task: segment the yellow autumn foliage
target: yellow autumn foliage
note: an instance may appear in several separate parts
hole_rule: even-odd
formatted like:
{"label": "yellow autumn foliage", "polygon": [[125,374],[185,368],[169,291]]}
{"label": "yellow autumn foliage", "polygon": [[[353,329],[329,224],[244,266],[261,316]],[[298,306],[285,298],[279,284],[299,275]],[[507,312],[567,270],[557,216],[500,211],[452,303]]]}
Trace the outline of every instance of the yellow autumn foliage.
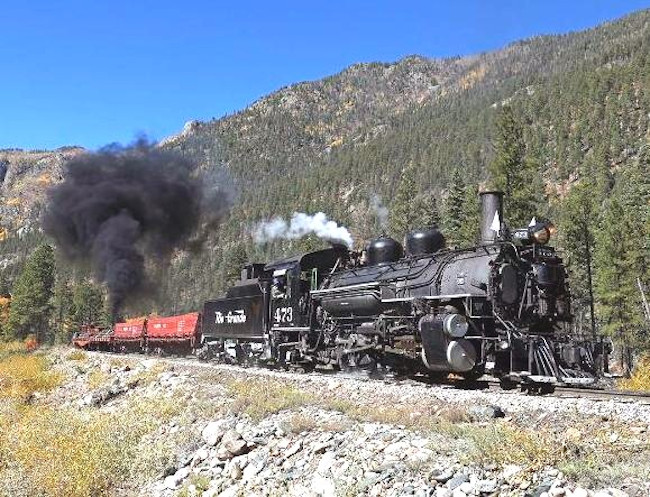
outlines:
{"label": "yellow autumn foliage", "polygon": [[37,391],[44,393],[62,382],[62,375],[52,369],[47,357],[37,354],[28,354],[23,344],[1,344],[4,355],[0,355],[0,495],[24,495],[80,497],[110,495],[128,481],[144,475],[151,479],[152,468],[160,461],[162,449],[169,453],[169,447],[155,448],[142,445],[143,438],[178,413],[180,406],[171,399],[149,398],[134,404],[127,404],[118,411],[105,412],[97,409],[80,409],[73,407],[58,407],[31,399],[31,394]]}
{"label": "yellow autumn foliage", "polygon": [[42,355],[30,354],[13,353],[0,361],[0,399],[5,398],[20,400],[26,400],[34,393],[47,391],[59,385],[62,379],[61,375],[56,372],[49,370],[47,366],[47,361]]}
{"label": "yellow autumn foliage", "polygon": [[633,373],[629,379],[626,379],[619,382],[619,387],[625,390],[646,391],[650,391],[650,354],[647,354],[641,358],[634,369]]}

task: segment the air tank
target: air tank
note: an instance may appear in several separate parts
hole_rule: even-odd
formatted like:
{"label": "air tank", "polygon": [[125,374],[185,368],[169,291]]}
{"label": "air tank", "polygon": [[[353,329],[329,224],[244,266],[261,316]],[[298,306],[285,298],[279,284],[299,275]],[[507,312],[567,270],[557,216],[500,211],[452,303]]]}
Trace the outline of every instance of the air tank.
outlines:
{"label": "air tank", "polygon": [[403,257],[403,250],[402,245],[391,237],[383,236],[369,242],[367,249],[367,258],[369,266],[380,265],[398,261],[399,259]]}
{"label": "air tank", "polygon": [[415,230],[407,234],[405,240],[405,246],[407,254],[414,256],[434,253],[445,247],[445,239],[443,235],[436,226],[428,229]]}

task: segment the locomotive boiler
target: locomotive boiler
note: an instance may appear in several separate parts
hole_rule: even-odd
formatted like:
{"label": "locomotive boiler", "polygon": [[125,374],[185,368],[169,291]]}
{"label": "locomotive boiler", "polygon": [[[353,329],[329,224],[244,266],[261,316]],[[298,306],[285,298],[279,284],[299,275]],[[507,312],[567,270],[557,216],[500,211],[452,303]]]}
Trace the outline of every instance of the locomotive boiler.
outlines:
{"label": "locomotive boiler", "polygon": [[325,368],[382,367],[405,373],[421,372],[437,377],[452,373],[474,379],[489,371],[505,383],[516,382],[541,391],[556,383],[576,383],[592,381],[596,372],[597,356],[604,352],[598,344],[573,341],[563,325],[571,320],[570,297],[563,261],[548,244],[554,229],[550,223],[533,221],[529,227],[510,231],[503,221],[501,192],[481,193],[481,216],[480,239],[475,247],[464,249],[446,248],[443,234],[435,227],[406,234],[404,247],[394,239],[383,236],[370,242],[362,254],[337,246],[265,264],[250,264],[243,269],[241,280],[229,290],[224,298],[205,303],[202,324],[202,354],[248,361],[259,361],[301,369]]}

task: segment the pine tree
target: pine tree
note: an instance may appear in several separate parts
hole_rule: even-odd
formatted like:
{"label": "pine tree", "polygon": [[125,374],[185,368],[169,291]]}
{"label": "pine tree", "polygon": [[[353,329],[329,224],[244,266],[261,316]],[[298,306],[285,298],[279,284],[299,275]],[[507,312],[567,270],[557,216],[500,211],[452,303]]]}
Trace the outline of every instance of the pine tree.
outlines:
{"label": "pine tree", "polygon": [[462,231],[465,221],[465,192],[466,186],[462,173],[459,168],[455,168],[451,180],[448,186],[448,194],[444,202],[443,234],[446,236],[448,246],[461,246],[463,243],[463,236]]}
{"label": "pine tree", "polygon": [[595,233],[597,226],[599,207],[593,194],[595,186],[593,180],[586,179],[574,186],[561,204],[559,220],[559,234],[561,238],[561,244],[564,249],[564,259],[568,270],[574,311],[578,318],[576,324],[581,335],[588,329],[591,336],[595,336],[596,332],[593,285]]}
{"label": "pine tree", "polygon": [[468,184],[465,188],[464,192],[463,215],[463,220],[460,231],[460,239],[459,244],[463,247],[476,246],[479,235],[480,217],[480,212],[478,192],[478,186],[475,184]]}
{"label": "pine tree", "polygon": [[95,325],[101,322],[103,318],[104,307],[104,296],[100,286],[88,281],[84,281],[74,286],[72,300],[71,317],[75,328],[89,324]]}
{"label": "pine tree", "polygon": [[438,225],[440,221],[437,200],[434,192],[430,191],[416,196],[413,201],[412,206],[412,215],[409,221],[408,231],[415,229],[427,229]]}
{"label": "pine tree", "polygon": [[457,167],[448,186],[448,194],[444,202],[443,231],[449,246],[468,247],[476,244],[478,235],[479,219],[478,192],[476,185],[466,184],[462,171]]}
{"label": "pine tree", "polygon": [[504,215],[511,228],[517,228],[527,226],[530,219],[535,215],[541,186],[534,162],[530,158],[526,158],[526,151],[521,124],[516,118],[510,106],[503,106],[497,118],[496,125],[496,138],[494,142],[495,156],[489,167],[491,187],[504,192]]}
{"label": "pine tree", "polygon": [[415,218],[412,202],[417,193],[415,174],[415,169],[412,164],[402,170],[400,181],[397,187],[394,198],[390,205],[388,225],[390,234],[398,239],[402,239],[408,231],[412,228]]}
{"label": "pine tree", "polygon": [[221,271],[224,276],[224,280],[228,286],[232,285],[235,282],[240,279],[242,266],[248,262],[248,257],[245,245],[241,242],[235,242],[230,249],[226,251],[226,255],[223,260],[222,263]]}
{"label": "pine tree", "polygon": [[72,324],[73,298],[73,293],[69,283],[65,279],[61,278],[57,274],[57,280],[55,284],[53,296],[53,312],[52,327],[55,337],[55,341],[59,343],[67,343],[73,330]]}
{"label": "pine tree", "polygon": [[34,252],[25,265],[14,286],[11,308],[8,325],[9,332],[14,338],[23,339],[30,334],[34,334],[38,342],[50,338],[47,333],[48,324],[52,309],[51,302],[55,271],[54,254],[52,247],[48,245],[41,245]]}
{"label": "pine tree", "polygon": [[648,325],[644,317],[640,292],[638,288],[639,281],[647,287],[650,277],[649,271],[650,263],[650,158],[646,147],[639,153],[639,158],[627,167],[616,180],[612,194],[606,203],[597,237],[597,249],[595,255],[597,310],[605,332],[613,336],[621,349],[621,365],[627,373],[632,369],[635,353],[649,348]]}

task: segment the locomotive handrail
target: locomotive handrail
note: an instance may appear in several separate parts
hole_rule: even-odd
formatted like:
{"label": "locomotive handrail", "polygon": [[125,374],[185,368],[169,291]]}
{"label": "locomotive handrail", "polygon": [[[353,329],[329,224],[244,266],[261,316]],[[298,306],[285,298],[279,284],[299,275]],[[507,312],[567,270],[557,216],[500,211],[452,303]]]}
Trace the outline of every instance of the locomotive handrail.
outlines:
{"label": "locomotive handrail", "polygon": [[330,293],[345,292],[350,290],[366,288],[374,288],[379,286],[379,282],[370,282],[368,283],[364,283],[353,285],[332,288],[328,288],[310,291],[310,295],[317,295]]}
{"label": "locomotive handrail", "polygon": [[388,303],[392,302],[409,301],[416,299],[429,300],[436,300],[453,299],[460,298],[473,297],[474,295],[467,293],[462,294],[450,294],[446,295],[426,296],[404,297],[397,298],[381,299],[381,302],[384,302]]}

